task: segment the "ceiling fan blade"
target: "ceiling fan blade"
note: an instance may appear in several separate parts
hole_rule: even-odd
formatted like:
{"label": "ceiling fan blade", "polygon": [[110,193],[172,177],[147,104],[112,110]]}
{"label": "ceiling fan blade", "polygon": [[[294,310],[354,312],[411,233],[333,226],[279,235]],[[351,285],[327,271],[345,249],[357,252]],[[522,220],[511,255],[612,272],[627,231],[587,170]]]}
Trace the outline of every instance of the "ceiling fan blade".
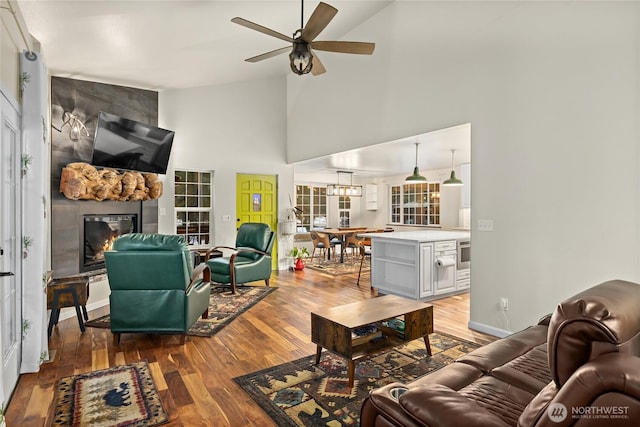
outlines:
{"label": "ceiling fan blade", "polygon": [[315,52],[311,51],[312,57],[313,55],[311,74],[315,76],[322,74],[326,72],[326,70],[324,66],[317,55],[316,56]]}
{"label": "ceiling fan blade", "polygon": [[236,17],[230,20],[235,23],[248,28],[262,33],[282,40],[288,42],[292,43],[293,39],[290,37],[275,31],[268,28],[252,22],[239,17]]}
{"label": "ceiling fan blade", "polygon": [[313,41],[329,23],[333,18],[337,14],[338,10],[332,6],[322,2],[320,2],[312,14],[302,31],[301,37],[304,41],[309,42]]}
{"label": "ceiling fan blade", "polygon": [[266,53],[249,58],[244,61],[248,62],[253,62],[253,63],[257,62],[273,57],[291,50],[291,49],[290,45],[286,47],[280,48]]}
{"label": "ceiling fan blade", "polygon": [[364,54],[371,55],[375,48],[375,43],[361,42],[339,41],[316,41],[311,44],[313,49],[332,52],[356,54]]}

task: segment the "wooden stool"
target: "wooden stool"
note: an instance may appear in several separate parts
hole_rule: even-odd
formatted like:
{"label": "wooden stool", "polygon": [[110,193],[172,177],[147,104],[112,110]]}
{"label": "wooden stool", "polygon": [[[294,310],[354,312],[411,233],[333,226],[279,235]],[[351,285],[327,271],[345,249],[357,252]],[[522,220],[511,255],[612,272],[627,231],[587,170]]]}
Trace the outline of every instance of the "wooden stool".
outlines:
{"label": "wooden stool", "polygon": [[82,315],[84,315],[84,320],[88,320],[86,305],[89,295],[89,278],[80,276],[68,277],[53,279],[50,276],[47,283],[47,307],[51,312],[48,328],[48,337],[51,336],[53,326],[58,324],[60,309],[64,307],[75,307],[79,325],[82,332],[86,331]]}

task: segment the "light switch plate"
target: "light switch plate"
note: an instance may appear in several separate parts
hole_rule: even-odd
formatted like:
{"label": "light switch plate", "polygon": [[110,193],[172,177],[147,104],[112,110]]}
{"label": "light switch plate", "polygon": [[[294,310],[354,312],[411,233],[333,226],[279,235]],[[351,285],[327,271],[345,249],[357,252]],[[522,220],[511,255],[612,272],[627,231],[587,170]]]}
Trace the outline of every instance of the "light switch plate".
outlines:
{"label": "light switch plate", "polygon": [[485,219],[479,219],[478,222],[478,227],[477,227],[479,231],[483,231],[492,232],[493,230],[493,220]]}

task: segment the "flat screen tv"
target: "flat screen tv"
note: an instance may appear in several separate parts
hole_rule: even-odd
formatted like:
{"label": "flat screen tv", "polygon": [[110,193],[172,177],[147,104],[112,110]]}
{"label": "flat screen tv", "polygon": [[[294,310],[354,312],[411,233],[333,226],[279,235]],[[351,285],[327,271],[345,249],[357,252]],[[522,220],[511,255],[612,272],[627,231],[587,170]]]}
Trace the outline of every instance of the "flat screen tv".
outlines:
{"label": "flat screen tv", "polygon": [[92,165],[133,171],[166,174],[167,167],[174,136],[174,132],[151,125],[128,119],[110,113],[100,112],[93,145]]}

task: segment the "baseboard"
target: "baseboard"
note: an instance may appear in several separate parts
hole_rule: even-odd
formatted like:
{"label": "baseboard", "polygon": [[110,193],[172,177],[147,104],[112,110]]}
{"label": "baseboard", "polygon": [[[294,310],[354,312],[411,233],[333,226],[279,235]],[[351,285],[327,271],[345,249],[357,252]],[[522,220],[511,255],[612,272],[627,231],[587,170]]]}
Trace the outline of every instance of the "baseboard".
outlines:
{"label": "baseboard", "polygon": [[480,332],[500,338],[503,338],[507,336],[512,334],[512,332],[487,325],[469,320],[468,324],[468,328],[476,331]]}
{"label": "baseboard", "polygon": [[[59,321],[71,318],[75,318],[76,316],[75,307],[67,307],[60,310]],[[87,312],[109,305],[109,299],[108,298],[90,303],[86,305]]]}

